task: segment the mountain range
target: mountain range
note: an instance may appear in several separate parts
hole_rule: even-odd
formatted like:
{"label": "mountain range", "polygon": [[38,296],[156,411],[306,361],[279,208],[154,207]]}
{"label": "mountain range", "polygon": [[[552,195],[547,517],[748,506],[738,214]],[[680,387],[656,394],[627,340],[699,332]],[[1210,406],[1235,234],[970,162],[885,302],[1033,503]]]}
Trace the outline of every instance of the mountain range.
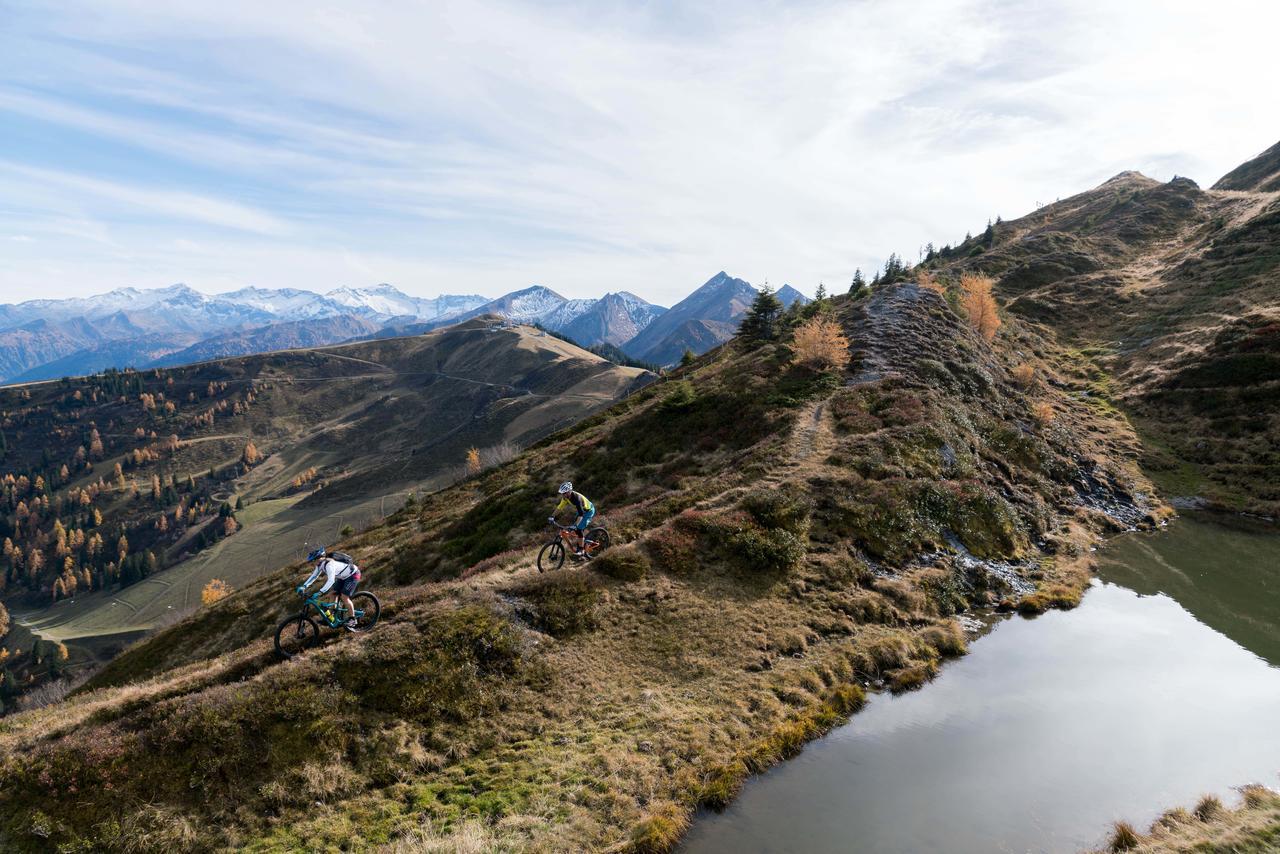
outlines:
{"label": "mountain range", "polygon": [[[109,368],[170,366],[238,355],[418,334],[486,315],[495,315],[511,322],[541,326],[586,346],[618,348],[625,356],[655,364],[671,364],[688,349],[700,354],[728,339],[757,291],[747,283],[721,272],[669,311],[626,291],[608,293],[599,298],[569,299],[544,286],[531,286],[491,300],[477,295],[411,296],[386,283],[366,288],[341,287],[322,294],[306,290],[251,287],[209,296],[183,284],[157,289],[122,288],[88,298],[42,299],[0,306],[0,382],[26,382],[93,373]],[[806,299],[797,291],[786,286],[778,293],[785,303]]]}

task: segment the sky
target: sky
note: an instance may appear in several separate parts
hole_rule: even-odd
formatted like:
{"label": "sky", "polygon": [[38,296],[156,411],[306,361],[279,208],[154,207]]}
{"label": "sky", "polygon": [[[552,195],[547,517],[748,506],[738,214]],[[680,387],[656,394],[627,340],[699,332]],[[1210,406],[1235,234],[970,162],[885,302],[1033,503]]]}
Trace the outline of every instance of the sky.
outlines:
{"label": "sky", "polygon": [[893,251],[913,260],[925,242],[954,243],[998,215],[1011,218],[1135,168],[1163,181],[1184,174],[1205,185],[1280,139],[1280,103],[1275,96],[1280,5],[1270,0],[973,2],[969,0],[830,2],[398,2],[112,0],[46,3],[0,1],[0,301],[87,295],[123,286],[156,287],[182,282],[209,293],[250,286],[327,289],[387,282],[418,296],[468,292],[491,296],[539,283],[573,298],[626,290],[669,305],[722,269],[757,284],[845,287],[856,267],[870,272]]}

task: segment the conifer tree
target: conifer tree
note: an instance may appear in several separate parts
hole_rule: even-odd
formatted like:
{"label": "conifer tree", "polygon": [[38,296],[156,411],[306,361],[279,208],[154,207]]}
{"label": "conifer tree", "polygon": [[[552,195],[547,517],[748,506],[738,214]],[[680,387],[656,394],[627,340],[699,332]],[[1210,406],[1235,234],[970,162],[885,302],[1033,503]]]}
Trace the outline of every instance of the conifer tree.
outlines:
{"label": "conifer tree", "polygon": [[782,305],[767,283],[758,294],[739,326],[739,336],[748,341],[755,342],[770,340],[776,337],[778,318],[782,311]]}
{"label": "conifer tree", "polygon": [[851,286],[849,294],[856,297],[862,295],[862,293],[867,287],[867,283],[860,269],[856,269],[852,279]]}

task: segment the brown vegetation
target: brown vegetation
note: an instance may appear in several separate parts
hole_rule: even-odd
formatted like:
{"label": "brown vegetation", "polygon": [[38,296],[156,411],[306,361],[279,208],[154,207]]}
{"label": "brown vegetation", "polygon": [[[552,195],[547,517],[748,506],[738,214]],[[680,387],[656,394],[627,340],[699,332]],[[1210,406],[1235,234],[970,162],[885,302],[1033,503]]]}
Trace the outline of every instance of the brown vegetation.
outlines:
{"label": "brown vegetation", "polygon": [[220,579],[215,579],[210,580],[201,590],[201,603],[207,606],[223,599],[232,592],[232,588],[225,582]]}
{"label": "brown vegetation", "polygon": [[849,343],[837,321],[818,315],[802,323],[795,331],[792,346],[796,362],[807,367],[822,370],[845,367],[849,359]]}
{"label": "brown vegetation", "polygon": [[994,280],[988,276],[970,273],[965,273],[960,278],[960,304],[969,322],[984,340],[992,342],[1002,322],[998,313],[996,300],[992,292]]}
{"label": "brown vegetation", "polygon": [[1171,809],[1158,818],[1144,835],[1125,822],[1118,822],[1106,847],[1105,852],[1136,852],[1140,854],[1171,854],[1175,852],[1200,852],[1204,854],[1237,854],[1241,852],[1265,852],[1275,850],[1275,841],[1280,838],[1280,793],[1259,785],[1241,787],[1242,803],[1237,809],[1227,809],[1215,796],[1205,796],[1192,812],[1182,808]]}

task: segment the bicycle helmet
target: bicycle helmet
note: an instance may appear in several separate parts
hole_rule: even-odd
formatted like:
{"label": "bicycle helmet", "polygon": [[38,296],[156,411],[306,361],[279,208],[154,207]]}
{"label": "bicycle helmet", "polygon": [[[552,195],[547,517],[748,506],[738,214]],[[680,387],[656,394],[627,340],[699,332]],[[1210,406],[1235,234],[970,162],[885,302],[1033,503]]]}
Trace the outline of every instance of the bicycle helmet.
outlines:
{"label": "bicycle helmet", "polygon": [[320,547],[310,552],[305,560],[308,562],[313,562],[321,558],[326,556],[326,551],[324,547]]}
{"label": "bicycle helmet", "polygon": [[569,493],[573,491],[573,487],[571,482],[567,481],[560,485],[558,492],[559,494],[564,495]]}

